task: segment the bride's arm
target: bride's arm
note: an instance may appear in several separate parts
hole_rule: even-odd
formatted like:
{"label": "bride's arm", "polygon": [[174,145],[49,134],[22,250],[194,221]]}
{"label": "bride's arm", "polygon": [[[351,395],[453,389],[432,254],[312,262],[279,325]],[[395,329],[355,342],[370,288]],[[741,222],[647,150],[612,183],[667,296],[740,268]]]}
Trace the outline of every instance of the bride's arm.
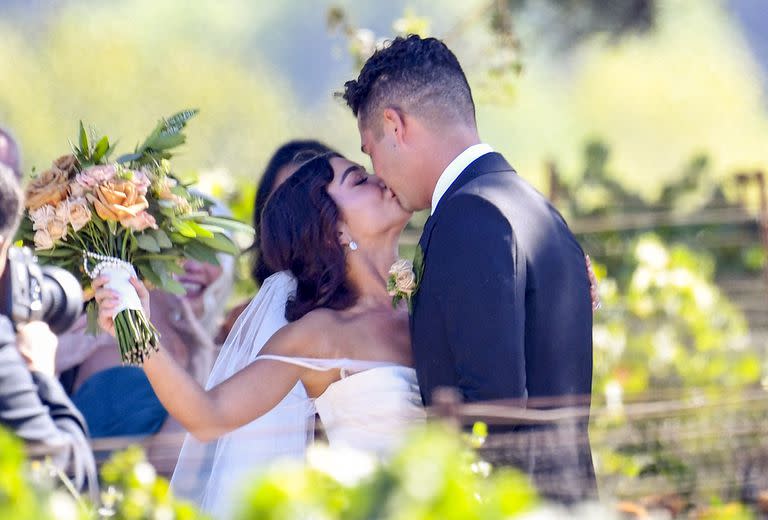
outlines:
{"label": "bride's arm", "polygon": [[[301,378],[306,369],[278,361],[268,360],[258,360],[213,388],[207,391],[196,381],[161,347],[159,351],[150,355],[142,365],[156,394],[168,412],[199,440],[206,441],[214,439],[267,413],[285,397]],[[272,336],[262,349],[263,353],[291,356],[303,355],[300,349],[307,344],[307,328],[312,325],[303,319],[284,327]],[[111,314],[118,302],[117,294],[103,286],[107,281],[101,277],[94,282],[99,310],[99,324],[114,336],[114,325]],[[149,293],[141,282],[132,280],[147,313]]]}

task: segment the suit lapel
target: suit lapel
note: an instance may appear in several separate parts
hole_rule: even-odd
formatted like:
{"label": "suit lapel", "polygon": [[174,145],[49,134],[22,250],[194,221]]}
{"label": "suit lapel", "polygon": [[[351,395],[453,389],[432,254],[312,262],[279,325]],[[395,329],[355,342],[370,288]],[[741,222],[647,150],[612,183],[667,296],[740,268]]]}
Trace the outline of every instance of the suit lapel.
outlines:
{"label": "suit lapel", "polygon": [[473,179],[484,174],[503,171],[509,171],[514,173],[514,170],[500,153],[492,152],[478,158],[469,165],[450,186],[439,202],[434,214],[429,217],[425,223],[421,237],[419,241],[419,247],[424,255],[425,261],[432,231],[438,219],[442,203],[445,201],[457,191]]}

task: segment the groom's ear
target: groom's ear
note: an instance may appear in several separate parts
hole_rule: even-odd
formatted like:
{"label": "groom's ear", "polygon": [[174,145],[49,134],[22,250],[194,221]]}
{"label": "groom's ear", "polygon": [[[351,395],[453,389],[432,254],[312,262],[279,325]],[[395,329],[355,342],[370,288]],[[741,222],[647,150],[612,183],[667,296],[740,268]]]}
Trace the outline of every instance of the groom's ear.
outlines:
{"label": "groom's ear", "polygon": [[385,135],[394,136],[397,141],[402,141],[405,135],[406,129],[406,119],[404,113],[397,108],[391,107],[383,109],[383,126]]}

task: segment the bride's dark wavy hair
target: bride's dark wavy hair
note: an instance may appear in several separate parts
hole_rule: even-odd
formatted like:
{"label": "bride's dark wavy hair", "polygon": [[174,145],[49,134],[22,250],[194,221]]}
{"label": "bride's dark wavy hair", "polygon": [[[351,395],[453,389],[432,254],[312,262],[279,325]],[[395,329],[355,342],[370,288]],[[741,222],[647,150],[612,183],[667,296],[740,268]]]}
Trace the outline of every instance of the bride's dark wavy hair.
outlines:
{"label": "bride's dark wavy hair", "polygon": [[265,262],[275,272],[289,270],[297,280],[296,295],[287,302],[285,315],[288,321],[295,321],[316,308],[346,309],[356,302],[356,295],[347,282],[345,252],[338,239],[338,225],[341,215],[338,207],[326,190],[335,176],[329,160],[341,155],[334,153],[326,153],[312,158],[299,167],[269,198],[262,214],[261,225],[261,244]]}

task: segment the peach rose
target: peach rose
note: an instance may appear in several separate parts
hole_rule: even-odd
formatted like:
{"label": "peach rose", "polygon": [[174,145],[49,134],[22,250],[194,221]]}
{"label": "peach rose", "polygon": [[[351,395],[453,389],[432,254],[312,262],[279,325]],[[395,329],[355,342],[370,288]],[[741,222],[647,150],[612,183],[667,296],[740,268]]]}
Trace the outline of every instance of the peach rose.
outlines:
{"label": "peach rose", "polygon": [[96,212],[102,219],[123,222],[135,217],[141,212],[147,209],[149,205],[146,197],[139,192],[135,184],[128,180],[114,179],[97,186],[92,193],[86,195],[87,199],[94,205]]}
{"label": "peach rose", "polygon": [[55,205],[66,198],[68,187],[68,179],[66,173],[55,167],[45,171],[31,181],[27,187],[26,194],[26,207],[31,210],[35,210],[47,204]]}
{"label": "peach rose", "polygon": [[148,228],[157,229],[157,225],[153,216],[147,212],[144,211],[133,217],[126,219],[121,222],[124,226],[129,228],[137,232],[142,231]]}
{"label": "peach rose", "polygon": [[67,200],[68,214],[68,219],[74,231],[76,232],[83,228],[91,219],[91,212],[88,204],[85,198],[79,197],[81,198],[72,198]]}

